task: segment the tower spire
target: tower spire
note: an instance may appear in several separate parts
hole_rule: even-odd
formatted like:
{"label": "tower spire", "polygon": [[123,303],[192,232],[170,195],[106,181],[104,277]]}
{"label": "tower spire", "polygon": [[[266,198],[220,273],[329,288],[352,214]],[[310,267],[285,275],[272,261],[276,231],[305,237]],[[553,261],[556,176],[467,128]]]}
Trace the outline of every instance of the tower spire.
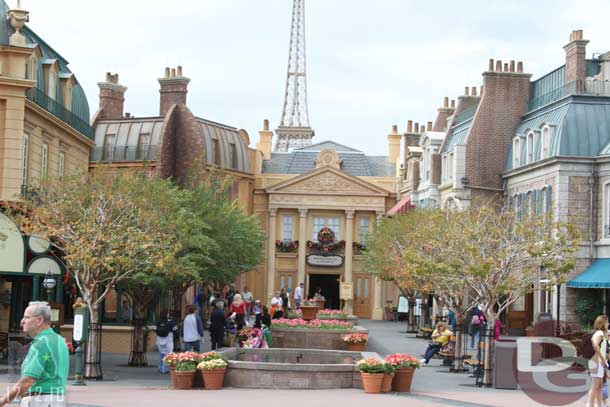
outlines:
{"label": "tower spire", "polygon": [[305,19],[305,0],[293,0],[292,19],[287,72],[283,107],[281,116],[280,125],[276,131],[277,138],[273,151],[285,151],[310,145],[314,134],[310,126],[309,121],[307,101],[306,72]]}

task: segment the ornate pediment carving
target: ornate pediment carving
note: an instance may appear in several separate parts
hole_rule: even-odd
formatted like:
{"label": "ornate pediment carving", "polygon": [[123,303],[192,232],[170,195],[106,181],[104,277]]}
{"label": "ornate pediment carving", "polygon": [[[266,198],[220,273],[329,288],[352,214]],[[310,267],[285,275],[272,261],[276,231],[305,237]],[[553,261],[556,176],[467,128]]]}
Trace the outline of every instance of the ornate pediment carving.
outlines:
{"label": "ornate pediment carving", "polygon": [[339,157],[338,153],[333,149],[322,149],[319,153],[315,160],[316,168],[320,168],[326,166],[330,166],[337,169],[340,169],[342,161]]}
{"label": "ornate pediment carving", "polygon": [[317,193],[330,194],[353,194],[357,195],[364,194],[372,194],[379,195],[381,191],[374,189],[331,171],[327,171],[315,175],[295,182],[277,189],[273,192],[285,193],[304,193],[313,194]]}

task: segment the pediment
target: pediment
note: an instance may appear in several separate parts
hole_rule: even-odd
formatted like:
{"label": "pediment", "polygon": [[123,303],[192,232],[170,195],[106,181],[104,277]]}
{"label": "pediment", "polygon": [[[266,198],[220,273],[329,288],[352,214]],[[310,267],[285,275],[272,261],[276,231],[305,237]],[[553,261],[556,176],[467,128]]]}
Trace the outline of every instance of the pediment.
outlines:
{"label": "pediment", "polygon": [[330,166],[325,166],[274,185],[266,189],[266,192],[273,194],[313,194],[336,195],[354,195],[385,196],[389,195],[389,191],[338,170]]}

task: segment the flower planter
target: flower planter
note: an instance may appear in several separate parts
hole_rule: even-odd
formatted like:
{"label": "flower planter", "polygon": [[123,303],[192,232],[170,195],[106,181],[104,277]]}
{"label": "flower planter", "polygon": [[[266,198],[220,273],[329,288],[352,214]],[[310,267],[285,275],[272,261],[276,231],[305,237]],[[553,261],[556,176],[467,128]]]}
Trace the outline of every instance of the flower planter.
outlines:
{"label": "flower planter", "polygon": [[316,318],[316,314],[317,314],[319,308],[316,306],[301,306],[302,315],[302,319],[308,321]]}
{"label": "flower planter", "polygon": [[392,390],[399,392],[410,392],[414,373],[416,368],[411,367],[409,368],[401,368],[397,369],[392,382]]}
{"label": "flower planter", "polygon": [[195,376],[196,372],[195,370],[191,371],[178,371],[176,370],[174,374],[174,389],[192,389]]}
{"label": "flower planter", "polygon": [[169,366],[169,373],[171,382],[171,386],[174,388],[176,387],[175,382],[175,375],[176,367],[174,366]]}
{"label": "flower planter", "polygon": [[384,374],[384,379],[383,377],[381,392],[386,393],[391,391],[392,389],[393,375],[391,374]]}
{"label": "flower planter", "polygon": [[527,337],[532,337],[536,336],[535,328],[529,327],[525,329],[526,338]]}
{"label": "flower planter", "polygon": [[361,372],[361,377],[363,389],[365,393],[380,393],[382,386],[384,377],[384,373],[367,373]]}
{"label": "flower planter", "polygon": [[204,388],[207,390],[217,390],[223,387],[224,378],[226,369],[217,369],[213,370],[201,370],[201,374],[204,382]]}
{"label": "flower planter", "polygon": [[325,300],[317,299],[318,309],[321,310],[325,309]]}
{"label": "flower planter", "polygon": [[357,342],[353,343],[351,342],[347,342],[347,350],[350,351],[357,351],[361,352],[365,350],[367,345],[367,342]]}

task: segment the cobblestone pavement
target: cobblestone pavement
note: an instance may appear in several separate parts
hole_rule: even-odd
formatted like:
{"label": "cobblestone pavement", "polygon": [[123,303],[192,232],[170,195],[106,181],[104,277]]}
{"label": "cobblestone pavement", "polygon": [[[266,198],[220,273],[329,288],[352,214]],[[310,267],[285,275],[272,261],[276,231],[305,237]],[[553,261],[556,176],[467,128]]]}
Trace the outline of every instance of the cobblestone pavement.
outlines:
{"label": "cobblestone pavement", "polygon": [[[143,406],[174,406],[203,404],[210,405],[231,405],[230,403],[248,404],[248,406],[293,405],[298,399],[298,405],[319,404],[321,400],[327,405],[369,406],[373,403],[387,407],[408,405],[425,407],[448,406],[479,407],[517,407],[542,406],[527,397],[522,391],[478,388],[474,384],[476,380],[467,373],[450,373],[447,367],[441,366],[441,360],[433,359],[429,365],[418,370],[415,375],[412,394],[395,393],[368,395],[357,389],[313,390],[224,389],[220,391],[206,391],[200,390],[182,391],[168,390],[169,376],[158,373],[156,368],[157,353],[148,353],[149,367],[133,368],[127,367],[127,355],[103,354],[104,381],[90,381],[86,387],[69,386],[67,398],[71,407],[134,407],[134,401]],[[363,320],[359,323],[370,330],[369,351],[375,351],[382,355],[399,352],[420,356],[427,346],[427,341],[405,333],[406,327],[403,323]],[[0,385],[3,390],[15,379],[5,373],[0,375]],[[583,407],[585,403],[584,399],[569,405]],[[207,337],[202,351],[209,350],[209,341]]]}

